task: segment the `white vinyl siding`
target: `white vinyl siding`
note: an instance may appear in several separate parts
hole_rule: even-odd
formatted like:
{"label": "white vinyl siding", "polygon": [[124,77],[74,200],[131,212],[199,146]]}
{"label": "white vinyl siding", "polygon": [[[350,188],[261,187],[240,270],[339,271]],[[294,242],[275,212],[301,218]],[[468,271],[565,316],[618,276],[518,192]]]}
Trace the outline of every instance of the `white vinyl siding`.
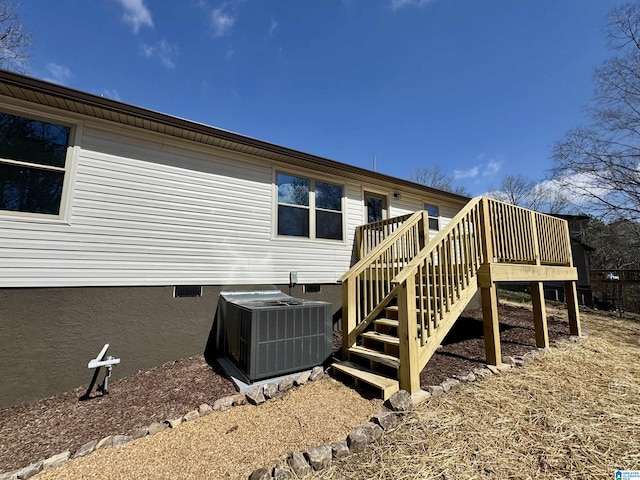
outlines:
{"label": "white vinyl siding", "polygon": [[[274,237],[274,171],[289,171],[285,166],[187,142],[167,141],[167,137],[120,128],[106,129],[103,123],[86,121],[78,151],[67,222],[46,222],[0,217],[0,287],[128,286],[270,284],[288,284],[290,271],[298,271],[298,283],[334,283],[351,265],[355,227],[363,223],[363,185],[309,171],[307,176],[343,186],[343,216],[345,241],[283,237]],[[422,198],[395,205],[391,198],[390,213],[396,215],[422,209]],[[449,214],[442,206],[441,216]]]}
{"label": "white vinyl siding", "polygon": [[[346,215],[346,241],[296,239],[295,245],[288,239],[272,238],[272,165],[221,157],[218,153],[207,154],[166,145],[146,138],[141,139],[112,133],[86,125],[78,161],[69,225],[11,221],[0,217],[0,286],[57,286],[288,283],[289,271],[299,271],[299,283],[333,283],[349,268],[355,227],[362,223],[358,215]],[[360,210],[359,188],[344,185],[345,211]]]}

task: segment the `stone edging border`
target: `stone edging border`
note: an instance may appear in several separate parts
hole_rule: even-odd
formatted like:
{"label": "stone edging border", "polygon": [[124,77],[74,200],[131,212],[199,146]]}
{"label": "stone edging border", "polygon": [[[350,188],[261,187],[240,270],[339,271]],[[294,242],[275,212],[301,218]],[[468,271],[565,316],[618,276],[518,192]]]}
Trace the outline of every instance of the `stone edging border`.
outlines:
{"label": "stone edging border", "polygon": [[[443,381],[440,385],[430,386],[413,395],[401,389],[389,398],[381,410],[367,422],[358,426],[348,434],[346,439],[327,445],[322,445],[307,449],[303,452],[295,451],[288,455],[286,465],[278,464],[273,469],[261,468],[255,470],[247,479],[252,480],[293,480],[293,474],[298,478],[302,478],[314,471],[322,470],[331,466],[333,460],[342,458],[349,455],[363,452],[368,445],[380,441],[383,435],[399,426],[403,416],[409,413],[417,406],[431,399],[456,389],[463,383],[472,382],[496,375],[500,375],[514,367],[522,367],[540,357],[548,355],[553,351],[549,348],[538,348],[519,356],[503,356],[503,363],[499,366],[488,365],[483,368],[477,368],[464,375],[456,375]],[[574,344],[582,338],[577,336],[570,336],[568,340],[554,341],[552,346],[558,348],[569,342]],[[583,337],[588,335],[583,331]]]}
{"label": "stone edging border", "polygon": [[93,440],[84,444],[74,452],[66,451],[52,456],[44,460],[36,462],[15,471],[0,473],[0,480],[26,480],[43,471],[54,469],[66,464],[69,460],[85,456],[99,449],[112,447],[116,448],[127,444],[133,440],[158,433],[168,428],[176,428],[182,424],[210,414],[215,411],[227,411],[236,406],[248,404],[259,405],[270,399],[280,397],[288,390],[321,379],[324,375],[323,367],[319,366],[296,376],[292,375],[285,378],[278,383],[271,383],[256,387],[246,392],[218,399],[211,405],[204,403],[197,408],[188,412],[183,416],[152,423],[147,427],[142,427],[133,431],[131,435],[110,435],[99,440]]}
{"label": "stone edging border", "polygon": [[[330,466],[333,459],[341,458],[350,454],[363,452],[368,444],[378,442],[384,433],[397,427],[403,415],[411,411],[413,407],[432,398],[450,391],[465,382],[471,382],[501,373],[513,367],[521,367],[538,357],[549,354],[551,349],[535,349],[521,356],[503,356],[503,364],[497,367],[488,365],[484,368],[475,369],[466,375],[458,375],[448,378],[439,385],[427,387],[427,391],[421,391],[413,396],[403,390],[397,392],[386,402],[386,406],[369,421],[355,428],[344,440],[311,448],[303,452],[295,451],[290,453],[287,459],[287,466],[278,465],[270,471],[265,468],[259,468],[249,476],[249,480],[292,480],[291,469],[300,479],[313,471],[321,470]],[[93,440],[84,444],[74,452],[66,451],[11,472],[0,473],[0,480],[26,480],[41,472],[63,466],[71,459],[80,458],[102,448],[117,448],[139,438],[158,433],[168,428],[176,428],[180,425],[216,411],[227,411],[236,406],[248,404],[259,405],[270,399],[278,398],[291,389],[321,379],[325,374],[323,368],[319,366],[294,378],[290,376],[277,383],[272,383],[257,387],[246,392],[218,399],[211,405],[205,403],[179,417],[152,423],[147,427],[141,427],[133,431],[131,435],[110,435],[99,440]],[[581,338],[576,336],[569,336],[569,342],[577,342]],[[561,347],[566,341],[555,341],[553,347]]]}

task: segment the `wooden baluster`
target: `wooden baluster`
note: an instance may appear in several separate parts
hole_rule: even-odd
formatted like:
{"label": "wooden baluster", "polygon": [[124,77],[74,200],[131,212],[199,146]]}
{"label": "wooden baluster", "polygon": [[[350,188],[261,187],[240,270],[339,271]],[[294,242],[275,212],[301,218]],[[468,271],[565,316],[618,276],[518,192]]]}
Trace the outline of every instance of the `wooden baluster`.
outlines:
{"label": "wooden baluster", "polygon": [[438,303],[439,287],[439,283],[440,279],[438,278],[436,260],[439,264],[439,257],[437,253],[437,249],[433,249],[435,250],[431,253],[431,279],[433,287],[432,286],[431,298],[429,299],[430,309],[433,304],[433,328],[437,328],[439,321],[438,315],[439,315]]}

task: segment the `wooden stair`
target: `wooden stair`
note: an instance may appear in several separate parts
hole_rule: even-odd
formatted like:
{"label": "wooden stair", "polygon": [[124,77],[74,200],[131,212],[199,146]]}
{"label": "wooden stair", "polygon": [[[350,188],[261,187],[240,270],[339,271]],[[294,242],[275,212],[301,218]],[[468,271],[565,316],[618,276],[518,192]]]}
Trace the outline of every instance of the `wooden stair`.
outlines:
{"label": "wooden stair", "polygon": [[[400,360],[399,355],[400,340],[398,336],[399,320],[399,307],[395,305],[386,305],[379,317],[371,323],[370,328],[359,335],[357,344],[348,349],[348,358],[333,364],[334,371],[352,378],[355,383],[363,382],[379,390],[384,400],[394,393],[399,390],[399,378]],[[431,327],[435,334],[432,338],[427,339],[430,346],[425,353],[430,357],[444,338],[470,299],[476,288],[472,288],[458,298],[459,302],[455,309],[454,318],[449,317],[449,321],[440,328],[436,326]],[[440,311],[434,300],[422,295],[422,302],[416,297],[416,313],[418,317],[422,314],[429,301],[429,310],[433,316],[438,316]],[[444,289],[449,304],[455,302],[456,288],[452,285]],[[421,327],[418,321],[418,344],[422,335]],[[439,292],[442,287],[435,281],[432,286]],[[416,293],[419,293],[420,285],[416,285]],[[422,357],[425,365],[429,358]],[[421,291],[428,294],[423,286]]]}
{"label": "wooden stair", "polygon": [[363,339],[376,341],[388,345],[392,345],[399,346],[399,338],[396,336],[385,334],[379,332],[373,331],[368,331],[361,334],[361,338]]}
{"label": "wooden stair", "polygon": [[335,372],[339,372],[345,374],[354,379],[355,383],[363,382],[375,388],[380,390],[383,400],[387,399],[392,395],[399,390],[399,382],[386,376],[374,372],[349,361],[343,361],[332,365]]}
{"label": "wooden stair", "polygon": [[[482,289],[483,318],[486,340],[487,361],[496,364],[500,362],[499,335],[495,281],[534,281],[542,290],[542,281],[563,280],[576,306],[575,281],[577,274],[572,264],[568,228],[565,221],[490,199],[474,198],[452,218],[448,224],[434,236],[430,236],[428,215],[425,211],[359,226],[355,233],[358,261],[340,279],[343,291],[342,326],[342,362],[334,364],[334,370],[379,389],[385,399],[400,387],[412,393],[420,389],[420,373],[477,292]],[[546,326],[542,320],[536,320],[536,341],[545,344]],[[573,331],[579,332],[578,310],[574,307]]]}
{"label": "wooden stair", "polygon": [[383,364],[396,369],[400,367],[400,361],[398,357],[393,355],[390,355],[380,351],[364,347],[360,345],[350,347],[349,352],[350,356],[355,355],[366,359],[370,362]]}

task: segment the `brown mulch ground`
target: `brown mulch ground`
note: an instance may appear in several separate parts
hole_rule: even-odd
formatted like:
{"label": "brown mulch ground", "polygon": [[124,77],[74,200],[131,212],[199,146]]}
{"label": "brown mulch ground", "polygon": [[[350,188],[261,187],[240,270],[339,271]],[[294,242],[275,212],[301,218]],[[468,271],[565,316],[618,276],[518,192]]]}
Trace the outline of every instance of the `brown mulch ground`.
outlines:
{"label": "brown mulch ground", "polygon": [[0,410],[0,472],[11,471],[66,450],[74,451],[87,442],[113,434],[129,434],[137,428],[148,425],[153,422],[181,416],[203,403],[212,403],[217,399],[236,393],[233,384],[223,376],[212,370],[201,355],[179,360],[111,382],[108,395],[84,401],[77,400],[87,391],[85,386],[34,402],[15,406]]}
{"label": "brown mulch ground", "polygon": [[[456,323],[443,342],[443,347],[437,351],[421,373],[421,387],[425,388],[430,385],[438,385],[447,378],[460,373],[467,373],[476,368],[480,368],[485,365],[485,351],[483,331],[482,312],[478,309],[466,313]],[[536,348],[535,333],[532,313],[530,307],[501,304],[499,308],[500,338],[502,356],[513,356],[522,355]],[[569,336],[568,322],[547,314],[549,341],[560,340]]]}
{"label": "brown mulch ground", "polygon": [[[148,425],[152,422],[179,416],[205,402],[212,404],[216,399],[235,393],[232,383],[207,365],[202,355],[176,361],[112,382],[109,395],[81,402],[77,399],[86,391],[83,387],[35,402],[0,410],[0,472],[10,471],[66,450],[74,451],[86,442],[113,434],[128,434],[139,427]],[[481,312],[476,311],[460,319],[421,375],[421,386],[434,385],[455,374],[463,374],[484,364],[484,345]],[[503,355],[520,355],[536,347],[531,310],[524,307],[501,305],[499,309],[502,351]],[[568,335],[567,324],[551,317],[548,322],[550,341]],[[334,347],[338,349],[340,340],[339,335],[334,338]]]}

